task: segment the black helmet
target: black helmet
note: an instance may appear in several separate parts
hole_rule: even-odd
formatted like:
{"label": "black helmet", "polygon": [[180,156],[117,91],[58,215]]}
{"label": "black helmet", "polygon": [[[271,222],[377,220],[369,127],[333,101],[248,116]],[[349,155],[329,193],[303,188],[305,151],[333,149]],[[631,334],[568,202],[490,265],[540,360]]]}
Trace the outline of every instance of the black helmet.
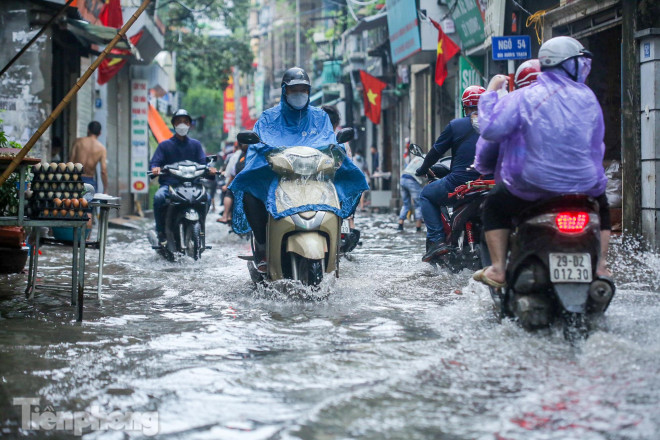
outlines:
{"label": "black helmet", "polygon": [[192,118],[189,114],[185,109],[178,109],[172,116],[171,120],[171,124],[174,125],[174,120],[178,117],[187,117],[190,123],[192,124]]}
{"label": "black helmet", "polygon": [[302,68],[294,67],[287,70],[284,74],[282,80],[281,86],[292,86],[296,85],[301,84],[305,85],[311,88],[311,83],[308,75]]}

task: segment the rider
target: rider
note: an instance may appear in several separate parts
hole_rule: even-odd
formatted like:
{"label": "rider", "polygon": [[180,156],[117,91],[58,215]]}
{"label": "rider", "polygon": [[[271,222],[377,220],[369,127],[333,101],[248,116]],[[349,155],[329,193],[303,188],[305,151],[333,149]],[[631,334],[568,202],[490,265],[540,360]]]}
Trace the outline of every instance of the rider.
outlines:
{"label": "rider", "polygon": [[[254,130],[260,137],[262,143],[251,145],[248,150],[245,169],[237,175],[230,187],[235,194],[234,211],[232,218],[232,226],[237,233],[245,233],[252,230],[254,235],[257,267],[262,272],[266,270],[265,252],[268,212],[264,202],[268,201],[269,212],[275,210],[272,201],[277,177],[268,165],[265,155],[279,146],[303,146],[316,147],[334,144],[336,139],[330,119],[322,109],[311,106],[309,102],[311,83],[308,75],[302,68],[292,67],[284,73],[281,84],[281,99],[278,105],[265,111],[254,126]],[[340,215],[345,218],[352,212],[361,194],[367,187],[364,176],[349,159],[345,159],[335,175],[335,183],[341,206]]]}
{"label": "rider", "polygon": [[474,161],[476,144],[479,135],[473,126],[473,121],[476,117],[477,105],[481,94],[486,90],[482,87],[473,85],[466,88],[462,95],[462,101],[465,117],[452,120],[442,132],[426,156],[422,165],[415,172],[416,176],[421,176],[427,174],[432,166],[450,149],[452,154],[451,171],[448,175],[427,185],[421,192],[420,200],[422,215],[427,228],[427,250],[421,261],[428,262],[441,255],[449,252],[450,248],[445,242],[446,237],[441,217],[441,208],[451,203],[448,196],[456,187],[479,177],[480,173],[468,169]]}
{"label": "rider", "polygon": [[[477,140],[474,168],[483,174],[493,174],[496,182],[501,181],[500,169],[503,157],[509,154],[515,154],[515,147],[522,143],[517,139],[509,139],[509,142],[505,142],[501,145],[496,142],[490,142],[481,137]],[[524,62],[517,68],[514,78],[514,83],[517,90],[530,85],[536,81],[538,76],[541,72],[541,66],[538,59],[532,59]]]}
{"label": "rider", "polygon": [[604,122],[601,108],[595,95],[584,83],[590,71],[592,55],[576,40],[570,37],[561,36],[549,40],[540,47],[539,56],[542,72],[535,84],[500,98],[495,91],[500,89],[507,79],[501,75],[494,77],[479,103],[479,122],[482,138],[497,143],[518,141],[517,148],[504,151],[501,160],[501,180],[485,199],[483,215],[484,230],[493,265],[475,273],[474,279],[494,287],[504,286],[507,244],[513,218],[535,201],[569,193],[581,193],[596,197],[600,207],[601,245],[601,256],[597,270],[599,276],[609,276],[606,259],[611,227],[607,200],[605,193],[607,179],[602,164],[604,153]]}
{"label": "rider", "polygon": [[[185,109],[178,109],[171,118],[171,123],[175,131],[175,135],[159,144],[150,162],[152,176],[160,176],[162,167],[167,165],[186,160],[190,160],[205,165],[206,163],[206,155],[200,142],[187,136],[193,119]],[[155,220],[158,239],[162,246],[166,241],[164,216],[165,216],[169,194],[169,186],[176,182],[176,178],[164,173],[159,179],[160,187],[155,194],[153,203]],[[208,173],[214,176],[216,172],[215,168],[209,168]]]}

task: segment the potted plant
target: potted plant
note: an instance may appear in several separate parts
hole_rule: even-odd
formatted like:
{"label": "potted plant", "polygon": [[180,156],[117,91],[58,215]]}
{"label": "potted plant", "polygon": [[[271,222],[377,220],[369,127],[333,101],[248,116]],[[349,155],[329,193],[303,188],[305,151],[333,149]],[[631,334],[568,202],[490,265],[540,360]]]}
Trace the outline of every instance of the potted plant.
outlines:
{"label": "potted plant", "polygon": [[[27,260],[28,254],[27,248],[23,245],[25,240],[25,231],[23,227],[17,226],[0,226],[0,273],[18,273],[22,271]],[[0,217],[11,216],[16,216],[18,212],[19,200],[19,177],[18,173],[13,173],[0,187]],[[8,140],[2,126],[2,119],[0,119],[0,158],[7,160],[13,158],[14,152],[21,148],[20,144]]]}

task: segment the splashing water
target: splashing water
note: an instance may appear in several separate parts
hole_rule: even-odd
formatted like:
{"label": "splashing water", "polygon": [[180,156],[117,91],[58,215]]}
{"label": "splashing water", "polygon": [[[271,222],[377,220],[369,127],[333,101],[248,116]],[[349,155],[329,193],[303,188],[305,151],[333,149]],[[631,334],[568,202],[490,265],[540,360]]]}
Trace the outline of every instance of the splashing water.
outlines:
{"label": "splashing water", "polygon": [[[110,231],[103,304],[87,300],[85,323],[73,326],[74,312],[64,299],[38,294],[34,304],[26,303],[21,292],[25,277],[13,276],[3,282],[0,318],[0,431],[10,436],[20,430],[20,408],[10,404],[13,397],[40,397],[42,406],[81,412],[97,406],[110,411],[158,411],[159,437],[188,439],[436,438],[519,439],[653,439],[660,430],[660,360],[657,254],[641,251],[633,244],[613,239],[610,261],[619,289],[603,321],[590,337],[574,346],[567,344],[558,328],[529,333],[512,321],[496,322],[488,290],[470,280],[470,273],[451,274],[420,262],[425,237],[412,232],[396,233],[396,220],[384,214],[356,218],[365,245],[356,249],[353,261],[340,261],[340,278],[326,277],[317,292],[287,281],[254,287],[240,255],[249,254],[249,244],[209,219],[207,241],[214,246],[196,262],[185,258],[175,263],[165,262],[150,249],[145,232]],[[67,252],[56,248],[44,248],[39,277],[67,281]],[[114,431],[89,432],[84,438],[125,438]],[[88,254],[88,267],[93,275],[95,251]]]}

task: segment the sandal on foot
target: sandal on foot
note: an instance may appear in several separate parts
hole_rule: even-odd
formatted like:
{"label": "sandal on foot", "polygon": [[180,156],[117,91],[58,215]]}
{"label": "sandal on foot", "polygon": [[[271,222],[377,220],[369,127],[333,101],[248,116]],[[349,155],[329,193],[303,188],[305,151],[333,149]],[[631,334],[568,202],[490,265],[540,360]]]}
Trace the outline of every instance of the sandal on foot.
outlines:
{"label": "sandal on foot", "polygon": [[474,273],[472,277],[474,280],[482,283],[488,286],[497,289],[506,287],[506,283],[501,283],[491,279],[491,278],[487,277],[485,273],[489,266]]}

